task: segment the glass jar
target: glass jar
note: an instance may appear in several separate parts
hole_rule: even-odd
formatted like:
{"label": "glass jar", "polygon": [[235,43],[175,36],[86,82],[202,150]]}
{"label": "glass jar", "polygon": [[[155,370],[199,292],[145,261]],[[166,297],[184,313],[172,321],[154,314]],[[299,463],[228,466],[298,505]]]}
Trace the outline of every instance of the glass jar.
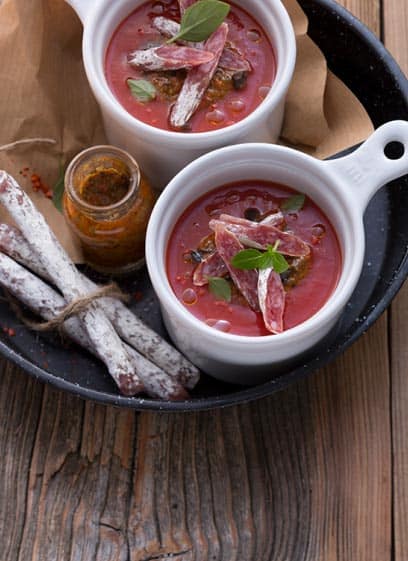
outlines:
{"label": "glass jar", "polygon": [[95,146],[80,153],[70,162],[65,174],[65,188],[63,202],[63,210],[68,223],[80,240],[84,256],[85,262],[98,271],[109,274],[124,274],[139,268],[144,262],[144,249],[146,228],[155,200],[155,194],[148,182],[142,176],[137,162],[127,152],[112,146]]}

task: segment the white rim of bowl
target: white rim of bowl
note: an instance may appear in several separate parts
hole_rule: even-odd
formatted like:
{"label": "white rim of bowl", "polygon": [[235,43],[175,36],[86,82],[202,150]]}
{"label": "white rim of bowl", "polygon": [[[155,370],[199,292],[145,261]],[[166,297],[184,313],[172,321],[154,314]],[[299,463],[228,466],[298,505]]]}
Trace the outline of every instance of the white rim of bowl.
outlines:
{"label": "white rim of bowl", "polygon": [[93,49],[93,38],[98,29],[100,18],[104,17],[104,3],[101,3],[98,7],[85,22],[83,41],[83,58],[88,80],[96,98],[100,104],[107,107],[126,128],[139,128],[141,133],[149,134],[152,141],[162,142],[167,140],[169,143],[177,139],[178,142],[187,146],[213,141],[222,142],[222,138],[245,131],[251,124],[251,120],[262,120],[285,95],[292,78],[296,61],[296,41],[292,23],[286,10],[279,0],[279,2],[270,4],[272,10],[275,10],[276,20],[281,32],[281,36],[285,46],[285,59],[282,65],[277,61],[277,73],[271,89],[266,98],[247,116],[233,125],[213,131],[194,133],[188,133],[173,131],[167,131],[147,124],[132,116],[118,101],[109,87],[103,72],[101,76]]}
{"label": "white rim of bowl", "polygon": [[[338,200],[342,205],[342,212],[347,215],[355,240],[360,236],[361,243],[356,244],[354,253],[346,270],[343,261],[341,274],[336,287],[324,305],[312,316],[300,324],[281,333],[262,336],[246,336],[227,333],[215,330],[196,317],[183,306],[172,289],[168,280],[165,264],[167,245],[161,255],[157,256],[155,232],[161,223],[161,216],[170,202],[174,204],[174,191],[178,190],[180,183],[185,182],[184,175],[198,176],[202,168],[222,153],[244,149],[245,145],[235,145],[218,149],[193,161],[174,177],[158,199],[149,222],[146,239],[146,261],[152,284],[160,301],[167,309],[168,314],[181,315],[184,321],[207,337],[217,339],[232,346],[252,344],[257,347],[264,346],[271,347],[292,342],[296,343],[296,339],[304,338],[336,318],[351,296],[361,275],[364,257],[365,244],[362,217],[347,196],[348,192],[342,192],[340,178],[324,167],[324,162],[320,162],[305,154],[295,152],[296,156],[312,169],[323,177],[329,185],[337,184],[336,191]],[[291,149],[280,146],[264,144],[272,152],[292,151]],[[260,147],[259,143],[250,143],[251,148]],[[179,218],[186,208],[184,208],[177,213]]]}

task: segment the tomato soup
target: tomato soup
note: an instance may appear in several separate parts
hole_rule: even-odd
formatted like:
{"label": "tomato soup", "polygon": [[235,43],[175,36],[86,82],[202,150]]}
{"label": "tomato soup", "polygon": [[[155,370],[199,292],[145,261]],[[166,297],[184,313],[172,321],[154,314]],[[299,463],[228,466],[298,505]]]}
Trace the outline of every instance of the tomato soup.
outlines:
{"label": "tomato soup", "polygon": [[[163,44],[167,39],[154,27],[153,22],[158,16],[179,22],[181,17],[177,0],[162,0],[145,2],[128,16],[115,31],[107,49],[105,63],[105,75],[110,88],[121,105],[134,117],[148,124],[161,129],[172,130],[169,119],[170,111],[176,100],[188,70],[157,71],[151,72],[134,67],[128,63],[128,54],[136,50],[147,49]],[[233,124],[241,120],[254,110],[268,94],[274,80],[276,69],[275,59],[272,46],[261,26],[245,11],[236,5],[232,5],[226,20],[228,31],[226,47],[231,48],[243,58],[250,68],[249,72],[226,73],[218,67],[197,109],[182,129],[176,129],[185,132],[200,132],[216,130]],[[133,96],[127,80],[147,80],[155,88],[155,99],[141,101]]]}
{"label": "tomato soup", "polygon": [[301,208],[291,209],[291,202],[300,197],[291,189],[282,185],[260,181],[246,181],[220,187],[208,193],[189,206],[178,220],[170,237],[167,249],[167,271],[170,284],[180,302],[196,317],[216,329],[236,334],[250,336],[262,336],[271,334],[265,327],[261,311],[253,311],[238,292],[233,289],[231,299],[225,299],[215,294],[207,286],[196,286],[193,281],[193,276],[200,258],[197,249],[205,246],[211,232],[208,222],[225,214],[259,221],[260,217],[278,212],[283,218],[281,230],[298,237],[310,247],[310,254],[305,265],[299,267],[292,257],[290,269],[281,275],[285,294],[283,322],[285,330],[300,324],[316,313],[325,303],[336,287],[340,276],[342,263],[341,250],[335,231],[324,213],[307,197],[303,198]]}

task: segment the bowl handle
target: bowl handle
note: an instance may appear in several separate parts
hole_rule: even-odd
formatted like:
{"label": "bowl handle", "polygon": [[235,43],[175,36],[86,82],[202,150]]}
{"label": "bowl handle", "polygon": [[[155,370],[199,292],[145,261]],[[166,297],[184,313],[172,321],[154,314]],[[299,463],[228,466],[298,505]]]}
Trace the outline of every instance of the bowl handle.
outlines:
{"label": "bowl handle", "polygon": [[[324,162],[327,167],[332,170],[345,186],[349,184],[353,197],[361,204],[363,211],[377,190],[390,181],[408,173],[408,121],[396,120],[387,123],[378,128],[359,148],[352,153],[342,158]],[[389,143],[398,143],[395,147],[392,156],[387,150],[393,151]]]}
{"label": "bowl handle", "polygon": [[84,26],[87,15],[93,4],[94,0],[66,0],[66,1],[74,10],[76,12],[82,23]]}

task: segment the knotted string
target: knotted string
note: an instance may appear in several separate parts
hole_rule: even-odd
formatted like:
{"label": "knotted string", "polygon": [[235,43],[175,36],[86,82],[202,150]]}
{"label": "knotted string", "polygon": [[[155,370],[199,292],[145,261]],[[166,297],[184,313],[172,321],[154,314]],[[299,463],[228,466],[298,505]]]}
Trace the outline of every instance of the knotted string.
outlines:
{"label": "knotted string", "polygon": [[114,297],[126,303],[130,297],[122,292],[116,283],[112,283],[100,287],[86,295],[76,298],[64,307],[56,316],[49,320],[42,322],[36,322],[29,319],[23,314],[20,307],[14,298],[6,291],[7,298],[12,308],[15,312],[17,316],[26,326],[35,331],[42,332],[56,330],[60,331],[65,321],[71,317],[79,314],[87,309],[89,305],[101,298],[106,297]]}

